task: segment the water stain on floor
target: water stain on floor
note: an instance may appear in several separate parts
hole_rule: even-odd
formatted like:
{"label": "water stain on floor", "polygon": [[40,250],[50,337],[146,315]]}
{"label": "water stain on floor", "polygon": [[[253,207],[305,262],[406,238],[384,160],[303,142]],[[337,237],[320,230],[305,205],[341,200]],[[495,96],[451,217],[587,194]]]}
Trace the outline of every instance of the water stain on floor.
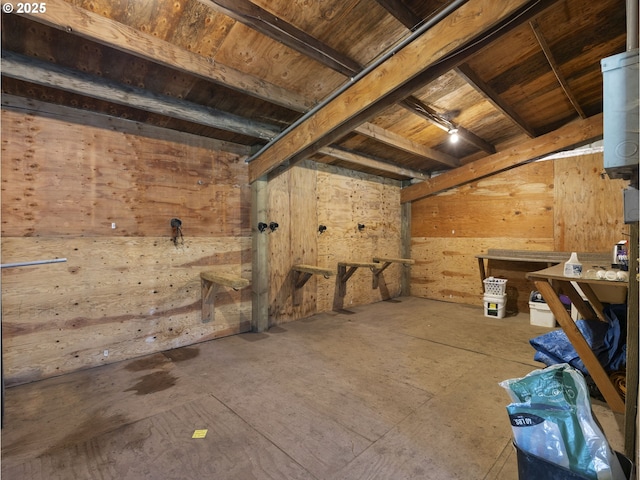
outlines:
{"label": "water stain on floor", "polygon": [[197,357],[200,353],[199,348],[187,347],[183,347],[175,349],[166,351],[162,353],[163,356],[174,362],[180,362],[192,359]]}
{"label": "water stain on floor", "polygon": [[160,368],[169,361],[167,359],[163,354],[158,353],[140,358],[128,363],[125,367],[127,370],[135,372],[145,370],[150,370]]}
{"label": "water stain on floor", "polygon": [[135,391],[137,395],[145,395],[162,391],[171,388],[176,384],[177,378],[169,372],[163,371],[157,371],[144,376],[139,379],[138,383],[130,388],[126,389],[125,392],[130,391]]}

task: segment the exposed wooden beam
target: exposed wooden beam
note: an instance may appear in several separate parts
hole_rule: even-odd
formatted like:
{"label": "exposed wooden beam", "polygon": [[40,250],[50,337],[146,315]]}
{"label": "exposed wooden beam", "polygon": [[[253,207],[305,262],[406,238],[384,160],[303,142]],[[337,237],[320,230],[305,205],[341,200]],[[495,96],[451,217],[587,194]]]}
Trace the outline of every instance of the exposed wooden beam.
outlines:
{"label": "exposed wooden beam", "polygon": [[517,146],[462,166],[420,183],[407,187],[401,191],[401,202],[404,203],[418,200],[445,190],[459,186],[514,167],[559,151],[580,146],[602,138],[603,126],[603,114],[599,114],[584,120],[579,120],[566,125],[557,130],[525,142]]}
{"label": "exposed wooden beam", "polygon": [[407,46],[385,61],[322,107],[317,109],[271,143],[254,157],[249,165],[249,178],[251,182],[287,162],[292,164],[312,155],[321,148],[332,143],[389,106],[407,97],[417,88],[463,62],[495,40],[543,11],[559,0],[510,0],[488,3],[481,0],[471,0],[456,11],[455,15],[444,19]]}
{"label": "exposed wooden beam", "polygon": [[13,78],[66,91],[155,113],[211,127],[267,140],[272,138],[281,131],[275,126],[251,120],[207,107],[167,96],[155,94],[144,89],[122,84],[45,62],[29,57],[2,50],[2,75]]}
{"label": "exposed wooden beam", "polygon": [[323,147],[317,153],[329,156],[352,163],[353,164],[370,168],[406,177],[424,180],[430,177],[423,173],[418,171],[397,166],[393,164],[369,157],[359,153],[335,147]]}
{"label": "exposed wooden beam", "polygon": [[527,135],[532,138],[537,135],[533,128],[509,105],[504,101],[492,87],[481,79],[471,68],[468,64],[462,64],[456,68],[456,72],[469,84],[498,110],[509,119]]}
{"label": "exposed wooden beam", "polygon": [[356,62],[308,34],[248,0],[198,0],[204,4],[218,11],[287,46],[347,76],[352,76],[361,70],[361,66]]}
{"label": "exposed wooden beam", "polygon": [[496,153],[495,147],[470,131],[445,119],[422,101],[414,97],[410,97],[400,102],[400,105],[415,114],[425,119],[440,128],[448,132],[453,129],[457,130],[460,139],[490,154]]}
{"label": "exposed wooden beam", "polygon": [[317,99],[306,99],[301,96],[276,85],[266,82],[262,79],[241,72],[223,64],[181,48],[152,36],[61,0],[47,0],[45,13],[30,13],[18,14],[33,21],[47,25],[144,59],[217,83],[257,98],[297,111],[306,111],[316,103]]}
{"label": "exposed wooden beam", "polygon": [[425,84],[464,62],[503,35],[533,18],[560,0],[513,0],[487,3],[480,0],[470,0],[452,16],[435,25],[427,32],[366,75],[328,103],[317,109],[289,130],[253,156],[249,165],[249,181],[252,182],[263,174],[285,164],[292,164],[312,155],[321,148],[335,142],[361,124],[369,120],[386,108],[405,98]]}
{"label": "exposed wooden beam", "polygon": [[[346,76],[353,76],[365,68],[347,56],[340,53],[248,0],[198,0],[204,4],[269,37],[286,45],[300,53],[314,59],[329,68]],[[385,8],[391,8],[391,13],[410,16],[420,24],[423,20],[417,17],[400,2],[393,0],[383,0]],[[459,129],[459,134],[475,145],[483,145],[486,151],[488,144],[464,129]],[[441,156],[436,160],[451,166],[454,157],[445,158]],[[408,101],[419,102],[419,100],[409,96]],[[438,114],[434,112],[434,118],[439,119]],[[488,153],[494,153],[496,149],[488,150]]]}
{"label": "exposed wooden beam", "polygon": [[412,11],[400,0],[376,0],[377,2],[406,27],[412,31],[421,25],[424,21],[424,19],[418,16]]}
{"label": "exposed wooden beam", "polygon": [[581,118],[586,118],[586,115],[575,96],[570,88],[566,79],[560,70],[560,68],[547,42],[542,33],[536,20],[532,20],[530,24],[534,34],[554,74],[568,99]]}
{"label": "exposed wooden beam", "polygon": [[369,137],[403,151],[452,167],[456,167],[460,165],[460,161],[456,158],[445,153],[430,148],[406,138],[400,135],[370,123],[365,123],[354,129],[354,132]]}

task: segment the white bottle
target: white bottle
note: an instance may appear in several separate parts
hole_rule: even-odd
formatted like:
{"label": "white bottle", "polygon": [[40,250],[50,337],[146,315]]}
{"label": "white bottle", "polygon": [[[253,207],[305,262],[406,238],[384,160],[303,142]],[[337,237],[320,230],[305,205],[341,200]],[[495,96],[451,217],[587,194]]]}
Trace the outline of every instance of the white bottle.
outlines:
{"label": "white bottle", "polygon": [[573,278],[577,278],[581,277],[582,269],[582,265],[579,261],[576,252],[572,252],[569,260],[565,263],[564,268],[564,276]]}

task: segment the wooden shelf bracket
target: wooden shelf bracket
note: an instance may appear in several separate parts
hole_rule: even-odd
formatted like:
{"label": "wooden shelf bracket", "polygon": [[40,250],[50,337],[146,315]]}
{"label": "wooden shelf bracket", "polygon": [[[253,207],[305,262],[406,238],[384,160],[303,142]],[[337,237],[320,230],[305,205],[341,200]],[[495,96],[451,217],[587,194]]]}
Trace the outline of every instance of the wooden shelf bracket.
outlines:
{"label": "wooden shelf bracket", "polygon": [[329,278],[336,274],[333,270],[326,268],[302,264],[297,264],[292,267],[293,275],[293,284],[294,288],[292,289],[293,303],[294,307],[302,303],[302,288],[313,275],[321,275],[325,278]]}
{"label": "wooden shelf bracket", "polygon": [[229,287],[236,291],[249,286],[251,282],[247,279],[237,276],[209,271],[200,272],[202,292],[202,323],[208,323],[213,322],[215,318],[214,297],[218,287]]}
{"label": "wooden shelf bracket", "polygon": [[371,262],[338,262],[339,295],[343,298],[346,294],[346,283],[348,280],[355,272],[359,268],[369,268],[375,275],[380,264]]}
{"label": "wooden shelf bracket", "polygon": [[413,259],[399,258],[374,257],[373,260],[376,264],[383,264],[381,268],[377,268],[374,272],[373,288],[376,289],[379,285],[379,275],[387,268],[394,263],[399,263],[406,267],[407,267],[416,263]]}

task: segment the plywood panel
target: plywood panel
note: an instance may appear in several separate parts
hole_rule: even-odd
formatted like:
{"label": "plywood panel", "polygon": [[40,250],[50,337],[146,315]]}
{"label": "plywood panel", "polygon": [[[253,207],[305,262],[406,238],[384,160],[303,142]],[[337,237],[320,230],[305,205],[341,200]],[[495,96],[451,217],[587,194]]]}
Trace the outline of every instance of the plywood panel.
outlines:
{"label": "plywood panel", "polygon": [[[516,239],[505,237],[483,238],[455,238],[413,237],[412,242],[412,256],[417,263],[412,267],[411,284],[411,293],[415,296],[452,302],[483,306],[483,289],[476,255],[491,248],[503,248],[505,244],[511,248],[525,250],[552,250],[552,238],[542,239]],[[530,265],[522,271],[522,265],[512,264],[507,265],[490,263],[486,274],[508,279],[509,311],[528,311],[528,294],[534,285],[525,279],[524,273],[540,267]]]}
{"label": "plywood panel", "polygon": [[555,208],[554,214],[555,232],[555,249],[561,251],[610,251],[619,240],[628,239],[629,229],[624,223],[622,190],[628,186],[628,182],[623,180],[612,180],[603,172],[603,153],[554,160],[555,188],[554,198]]}
{"label": "plywood panel", "polygon": [[[246,278],[251,278],[251,256],[247,170],[241,152],[233,148],[224,151],[225,144],[109,117],[80,113],[69,108],[45,106],[41,109],[13,106],[2,110],[2,263],[65,258],[67,263],[2,269],[2,312],[4,373],[8,384],[21,383],[169,349],[248,330],[251,317],[250,290],[218,289],[214,298],[215,322],[202,322],[200,271],[215,269]],[[170,220],[175,217],[182,219],[183,237],[174,244]]]}
{"label": "plywood panel", "polygon": [[[318,237],[318,264],[323,267],[337,269],[337,262],[371,262],[374,256],[401,258],[402,245],[401,232],[400,182],[371,175],[352,172],[325,164],[318,164],[318,223],[327,226],[326,231]],[[324,311],[371,303],[400,295],[400,279],[401,265],[391,265],[380,277],[379,288],[373,289],[373,273],[367,269],[360,269],[348,280],[345,298],[339,298],[337,276],[329,280],[318,280],[318,310]],[[358,224],[366,225],[362,231],[358,230]]]}
{"label": "plywood panel", "polygon": [[129,132],[78,124],[75,120],[45,118],[2,109],[3,140],[2,151],[2,235],[7,236],[34,235],[95,235],[160,236],[170,231],[169,220],[174,217],[182,218],[185,236],[235,236],[248,234],[249,194],[246,166],[240,155],[216,150],[217,144],[195,136],[183,135],[180,141],[165,140],[160,136],[141,136],[132,123]]}
{"label": "plywood panel", "polygon": [[[483,289],[480,279],[476,254],[486,252],[489,248],[550,251],[609,251],[616,242],[624,237],[625,227],[622,223],[622,181],[613,181],[602,175],[601,153],[533,163],[412,203],[412,256],[417,262],[412,268],[411,285],[412,295],[428,298],[482,306]],[[526,272],[539,269],[541,264],[533,264],[491,261],[486,274],[507,278],[508,311],[528,311],[528,296],[535,287],[525,277]]]}
{"label": "plywood panel", "polygon": [[467,238],[482,237],[547,238],[553,236],[553,220],[550,214],[553,210],[553,164],[549,162],[536,162],[453,189],[412,203],[412,237],[434,237]]}
{"label": "plywood panel", "polygon": [[2,308],[5,376],[9,384],[27,381],[186,345],[250,329],[251,311],[250,289],[241,290],[221,289],[215,298],[216,312],[214,323],[203,323],[201,316],[201,292],[199,272],[214,269],[250,279],[250,238],[206,239],[201,238],[187,239],[185,245],[177,248],[166,238],[107,238],[5,238],[2,245],[3,263],[43,258],[66,257],[65,263],[2,270]]}

